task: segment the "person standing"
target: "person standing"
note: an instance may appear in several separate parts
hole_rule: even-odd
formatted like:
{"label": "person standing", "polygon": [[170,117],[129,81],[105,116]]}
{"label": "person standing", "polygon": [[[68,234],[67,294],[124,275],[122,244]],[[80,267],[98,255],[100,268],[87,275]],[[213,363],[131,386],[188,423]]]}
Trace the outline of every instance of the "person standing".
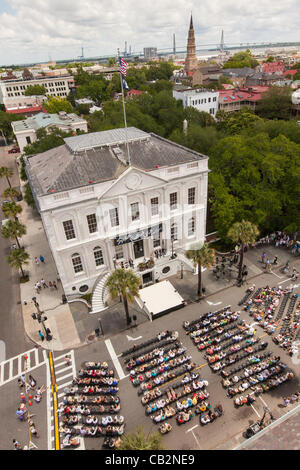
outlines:
{"label": "person standing", "polygon": [[48,286],[43,278],[42,280],[41,278],[41,283],[44,288],[48,288]]}
{"label": "person standing", "polygon": [[19,407],[17,410],[16,414],[17,416],[20,420],[21,421],[23,421],[24,413],[24,411]]}
{"label": "person standing", "polygon": [[39,261],[37,257],[34,258],[34,263],[37,265],[39,265]]}
{"label": "person standing", "polygon": [[57,286],[55,281],[52,282],[53,287],[57,290]]}
{"label": "person standing", "polygon": [[20,396],[20,398],[23,403],[26,403],[26,396],[23,391],[22,393],[21,391]]}
{"label": "person standing", "polygon": [[38,333],[42,341],[44,341],[44,335],[43,334],[39,329]]}
{"label": "person standing", "polygon": [[69,355],[66,355],[64,359],[67,366],[69,366],[71,363],[71,359]]}
{"label": "person standing", "polygon": [[41,263],[45,264],[45,260],[43,256],[41,255],[40,254],[40,258],[39,258],[41,262]]}

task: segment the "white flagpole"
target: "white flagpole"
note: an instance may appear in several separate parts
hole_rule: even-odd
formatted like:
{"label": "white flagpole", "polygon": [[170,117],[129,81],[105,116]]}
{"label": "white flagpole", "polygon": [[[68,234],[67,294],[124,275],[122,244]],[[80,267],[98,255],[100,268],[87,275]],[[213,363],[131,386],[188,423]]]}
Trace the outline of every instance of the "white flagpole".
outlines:
{"label": "white flagpole", "polygon": [[[127,153],[127,157],[129,167],[131,163],[130,159],[130,155],[128,141],[127,123],[126,116],[125,101],[124,96],[124,92],[123,85],[122,74],[120,70],[120,78],[122,95],[123,111],[124,118],[125,132],[126,143]],[[118,50],[118,56],[119,68],[120,66],[120,57],[119,48]]]}

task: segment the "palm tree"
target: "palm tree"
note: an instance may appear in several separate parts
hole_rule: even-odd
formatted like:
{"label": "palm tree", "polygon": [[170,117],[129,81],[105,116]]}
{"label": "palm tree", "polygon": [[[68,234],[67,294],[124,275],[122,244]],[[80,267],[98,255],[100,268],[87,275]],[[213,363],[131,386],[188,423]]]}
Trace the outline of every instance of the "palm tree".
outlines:
{"label": "palm tree", "polygon": [[21,206],[12,201],[13,202],[6,202],[6,203],[2,205],[2,210],[4,214],[7,218],[11,216],[12,218],[13,216],[15,220],[18,221],[17,214],[20,214],[22,211],[23,210]]}
{"label": "palm tree", "polygon": [[23,265],[28,264],[29,255],[23,248],[19,248],[12,251],[10,255],[7,258],[8,263],[11,267],[15,267],[21,271],[23,280],[25,278],[25,274],[23,270]]}
{"label": "palm tree", "polygon": [[210,248],[208,243],[204,242],[203,244],[195,244],[190,247],[191,248],[184,252],[187,258],[192,260],[195,267],[198,266],[198,286],[197,295],[200,296],[202,291],[202,275],[201,270],[202,266],[208,268],[214,263],[215,259],[215,253],[214,249]]}
{"label": "palm tree", "polygon": [[129,325],[131,321],[129,314],[128,306],[128,302],[133,302],[135,296],[139,296],[139,290],[140,280],[138,276],[131,270],[127,270],[120,268],[114,271],[109,277],[106,283],[106,285],[109,291],[111,298],[115,299],[122,296],[126,317],[127,325]]}
{"label": "palm tree", "polygon": [[135,432],[129,433],[122,436],[120,445],[116,448],[119,450],[165,450],[161,443],[162,439],[162,435],[158,432],[153,433],[145,435],[143,428],[140,426],[136,428]]}
{"label": "palm tree", "polygon": [[19,191],[14,188],[10,187],[6,189],[5,189],[3,193],[3,197],[11,199],[11,201],[12,201],[19,196]]}
{"label": "palm tree", "polygon": [[13,176],[13,170],[7,167],[0,167],[0,177],[6,177],[8,183],[10,188],[11,188],[11,184],[9,178]]}
{"label": "palm tree", "polygon": [[227,235],[233,242],[241,244],[240,252],[240,256],[238,278],[238,284],[241,284],[242,280],[242,273],[244,252],[245,244],[246,246],[255,242],[259,234],[259,230],[258,230],[257,226],[249,221],[242,220],[242,222],[238,222],[234,223],[232,227],[229,230]]}
{"label": "palm tree", "polygon": [[18,222],[14,220],[10,220],[6,222],[1,231],[4,238],[15,239],[17,243],[17,245],[19,249],[21,248],[19,242],[18,237],[21,237],[26,234],[26,227]]}

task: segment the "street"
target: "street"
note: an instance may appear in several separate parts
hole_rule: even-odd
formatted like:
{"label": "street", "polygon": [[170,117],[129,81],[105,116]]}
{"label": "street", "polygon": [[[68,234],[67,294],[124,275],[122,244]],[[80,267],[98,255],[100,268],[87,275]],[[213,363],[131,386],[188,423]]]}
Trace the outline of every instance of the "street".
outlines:
{"label": "street", "polygon": [[[18,273],[10,268],[6,260],[11,244],[10,240],[7,240],[0,236],[0,251],[1,255],[0,270],[0,277],[1,281],[0,286],[1,310],[0,317],[1,324],[0,333],[0,362],[6,359],[17,355],[33,346],[32,342],[28,340],[25,334],[24,329],[20,303],[20,295],[19,278]],[[20,186],[18,171],[15,154],[8,154],[7,147],[0,147],[0,166],[4,166],[10,168],[15,172],[11,180],[12,186]],[[2,193],[8,186],[6,178],[0,178],[0,187],[1,201],[3,200]],[[5,217],[1,210],[0,219]]]}

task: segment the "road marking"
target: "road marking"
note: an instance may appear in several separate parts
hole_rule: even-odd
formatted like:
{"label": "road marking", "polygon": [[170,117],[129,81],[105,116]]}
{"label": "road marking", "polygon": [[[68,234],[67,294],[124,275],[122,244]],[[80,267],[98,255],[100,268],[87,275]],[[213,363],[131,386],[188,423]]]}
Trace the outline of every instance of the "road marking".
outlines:
{"label": "road marking", "polygon": [[[130,336],[126,335],[126,336],[128,340],[129,341],[133,341],[137,340],[142,339],[142,336],[141,336],[134,338]],[[119,357],[118,355],[117,357]]]}
{"label": "road marking", "polygon": [[3,340],[0,340],[0,363],[4,361],[5,361],[6,354],[6,350],[5,343]]}
{"label": "road marking", "polygon": [[197,444],[198,448],[199,450],[200,448],[200,444],[193,431],[191,431],[194,438]]}
{"label": "road marking", "polygon": [[119,377],[120,380],[124,379],[126,377],[124,373],[120,363],[113,347],[110,339],[106,339],[108,340],[105,340],[105,344],[112,360]]}
{"label": "road marking", "polygon": [[268,406],[264,400],[259,396],[260,400],[261,400],[265,407],[269,407]]}
{"label": "road marking", "polygon": [[193,430],[199,426],[200,425],[196,425],[186,431],[186,433],[187,433]]}
{"label": "road marking", "polygon": [[215,303],[209,301],[205,301],[210,305],[214,305],[213,306],[219,305],[223,303],[222,301]]}
{"label": "road marking", "polygon": [[292,280],[292,278],[287,278],[286,280],[278,282],[278,284],[281,284]]}
{"label": "road marking", "polygon": [[259,418],[260,416],[260,415],[251,403],[251,406],[257,415]]}

